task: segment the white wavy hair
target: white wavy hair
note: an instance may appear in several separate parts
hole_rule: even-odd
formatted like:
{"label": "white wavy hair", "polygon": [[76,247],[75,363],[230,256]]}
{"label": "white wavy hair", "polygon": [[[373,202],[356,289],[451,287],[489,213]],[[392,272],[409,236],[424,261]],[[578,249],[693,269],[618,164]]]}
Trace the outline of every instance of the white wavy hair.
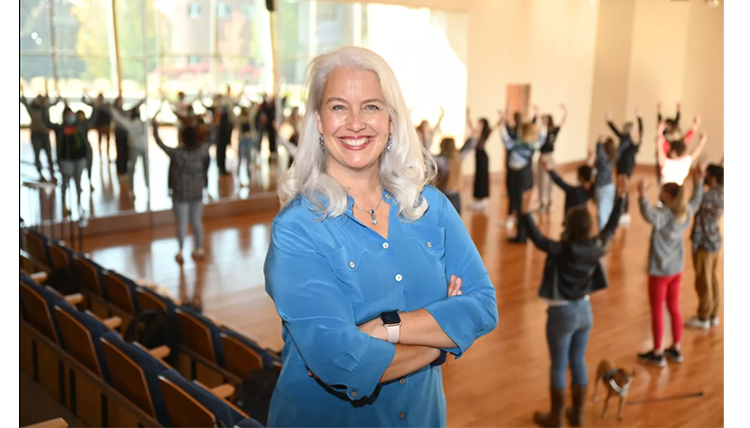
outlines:
{"label": "white wavy hair", "polygon": [[312,210],[320,214],[321,218],[342,216],[348,208],[347,190],[327,173],[328,152],[320,148],[317,126],[317,114],[321,108],[324,86],[331,72],[340,67],[371,71],[378,75],[392,124],[392,148],[390,152],[384,149],[380,156],[379,173],[383,188],[390,193],[399,205],[399,217],[411,222],[422,217],[428,208],[428,202],[420,196],[423,188],[435,178],[436,165],[432,157],[424,147],[418,137],[396,77],[389,65],[377,54],[367,49],[356,47],[344,47],[332,52],[323,54],[313,59],[307,69],[307,79],[308,93],[305,112],[300,128],[298,153],[292,166],[280,179],[278,192],[282,208],[301,194],[313,204]]}

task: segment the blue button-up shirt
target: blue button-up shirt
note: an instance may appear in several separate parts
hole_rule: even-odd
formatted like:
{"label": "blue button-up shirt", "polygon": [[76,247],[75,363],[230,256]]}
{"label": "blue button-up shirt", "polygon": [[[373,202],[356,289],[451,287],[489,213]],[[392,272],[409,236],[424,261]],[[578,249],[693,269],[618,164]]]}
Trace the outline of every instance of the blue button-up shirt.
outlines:
{"label": "blue button-up shirt", "polygon": [[[446,406],[440,367],[426,366],[400,379],[384,383],[378,381],[395,356],[395,345],[362,333],[357,326],[378,317],[381,313],[395,310],[405,312],[425,308],[458,347],[445,350],[459,357],[476,339],[494,329],[498,319],[495,291],[481,258],[461,219],[446,197],[431,185],[422,192],[430,206],[424,216],[413,222],[402,222],[398,216],[398,205],[390,194],[383,192],[383,200],[390,205],[388,240],[354,218],[352,211],[353,201],[350,196],[346,215],[319,221],[320,215],[310,210],[311,203],[300,195],[280,212],[273,222],[271,242],[265,265],[266,289],[274,301],[283,323],[283,368],[271,402],[268,426],[426,427],[446,425]],[[452,273],[463,279],[462,295],[447,298],[448,278]],[[320,379],[309,376],[308,369]]]}

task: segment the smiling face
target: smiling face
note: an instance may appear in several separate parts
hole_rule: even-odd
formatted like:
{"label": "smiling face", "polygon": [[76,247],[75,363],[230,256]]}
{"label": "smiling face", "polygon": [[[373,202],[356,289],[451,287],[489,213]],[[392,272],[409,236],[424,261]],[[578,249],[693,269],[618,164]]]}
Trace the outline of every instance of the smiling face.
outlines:
{"label": "smiling face", "polygon": [[391,121],[380,82],[375,72],[341,67],[331,72],[324,87],[320,107],[317,114],[317,130],[323,137],[328,157],[328,173],[335,175],[336,170],[348,174],[352,172],[377,171],[380,156],[385,148],[391,129]]}

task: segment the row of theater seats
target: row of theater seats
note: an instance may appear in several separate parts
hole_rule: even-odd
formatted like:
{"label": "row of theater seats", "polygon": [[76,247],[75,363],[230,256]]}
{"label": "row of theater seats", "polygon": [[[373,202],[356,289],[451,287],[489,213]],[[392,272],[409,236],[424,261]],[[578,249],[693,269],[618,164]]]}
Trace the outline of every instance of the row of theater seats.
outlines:
{"label": "row of theater seats", "polygon": [[[190,309],[181,306],[147,288],[138,286],[127,277],[104,269],[82,255],[31,230],[25,230],[23,245],[30,258],[40,264],[49,266],[50,273],[71,265],[81,285],[82,296],[62,296],[50,287],[43,287],[21,271],[21,310],[23,320],[49,340],[82,364],[95,376],[112,386],[141,410],[164,426],[260,426],[226,401],[232,397],[236,386],[252,371],[264,368],[280,370],[279,354],[260,346],[253,340]],[[162,361],[170,351],[165,348],[149,350],[136,343],[126,343],[116,329],[124,330],[130,321],[146,310],[164,311],[177,327],[179,343],[175,368]],[[107,425],[102,414],[103,423],[89,421],[93,425]],[[35,366],[35,375],[44,370]],[[65,394],[61,392],[61,402],[65,402]],[[65,376],[60,376],[60,384],[64,383]],[[194,408],[193,413],[184,410]]]}

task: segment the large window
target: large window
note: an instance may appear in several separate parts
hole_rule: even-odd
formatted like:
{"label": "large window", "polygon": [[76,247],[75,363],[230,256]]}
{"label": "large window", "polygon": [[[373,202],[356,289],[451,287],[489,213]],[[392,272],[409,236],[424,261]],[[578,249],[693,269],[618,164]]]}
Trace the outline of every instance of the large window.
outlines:
{"label": "large window", "polygon": [[439,115],[440,106],[444,107],[446,115],[442,125],[443,132],[462,139],[464,130],[468,49],[468,17],[461,13],[451,13],[423,8],[410,8],[404,6],[309,0],[280,0],[278,22],[278,48],[282,97],[286,96],[292,106],[301,106],[305,72],[309,61],[316,55],[348,45],[367,47],[382,56],[394,70],[416,123],[425,118],[434,125]]}
{"label": "large window", "polygon": [[[273,77],[269,17],[263,0],[25,0],[20,3],[20,78],[27,98],[48,90],[71,100],[79,100],[84,90],[94,94],[101,92],[110,100],[121,92],[126,101],[149,97],[148,106],[157,106],[160,88],[172,99],[179,90],[194,95],[202,89],[207,94],[230,86],[237,90],[247,83],[250,93],[271,92]],[[25,109],[21,108],[21,124],[29,124]],[[174,119],[166,108],[163,120]]]}

